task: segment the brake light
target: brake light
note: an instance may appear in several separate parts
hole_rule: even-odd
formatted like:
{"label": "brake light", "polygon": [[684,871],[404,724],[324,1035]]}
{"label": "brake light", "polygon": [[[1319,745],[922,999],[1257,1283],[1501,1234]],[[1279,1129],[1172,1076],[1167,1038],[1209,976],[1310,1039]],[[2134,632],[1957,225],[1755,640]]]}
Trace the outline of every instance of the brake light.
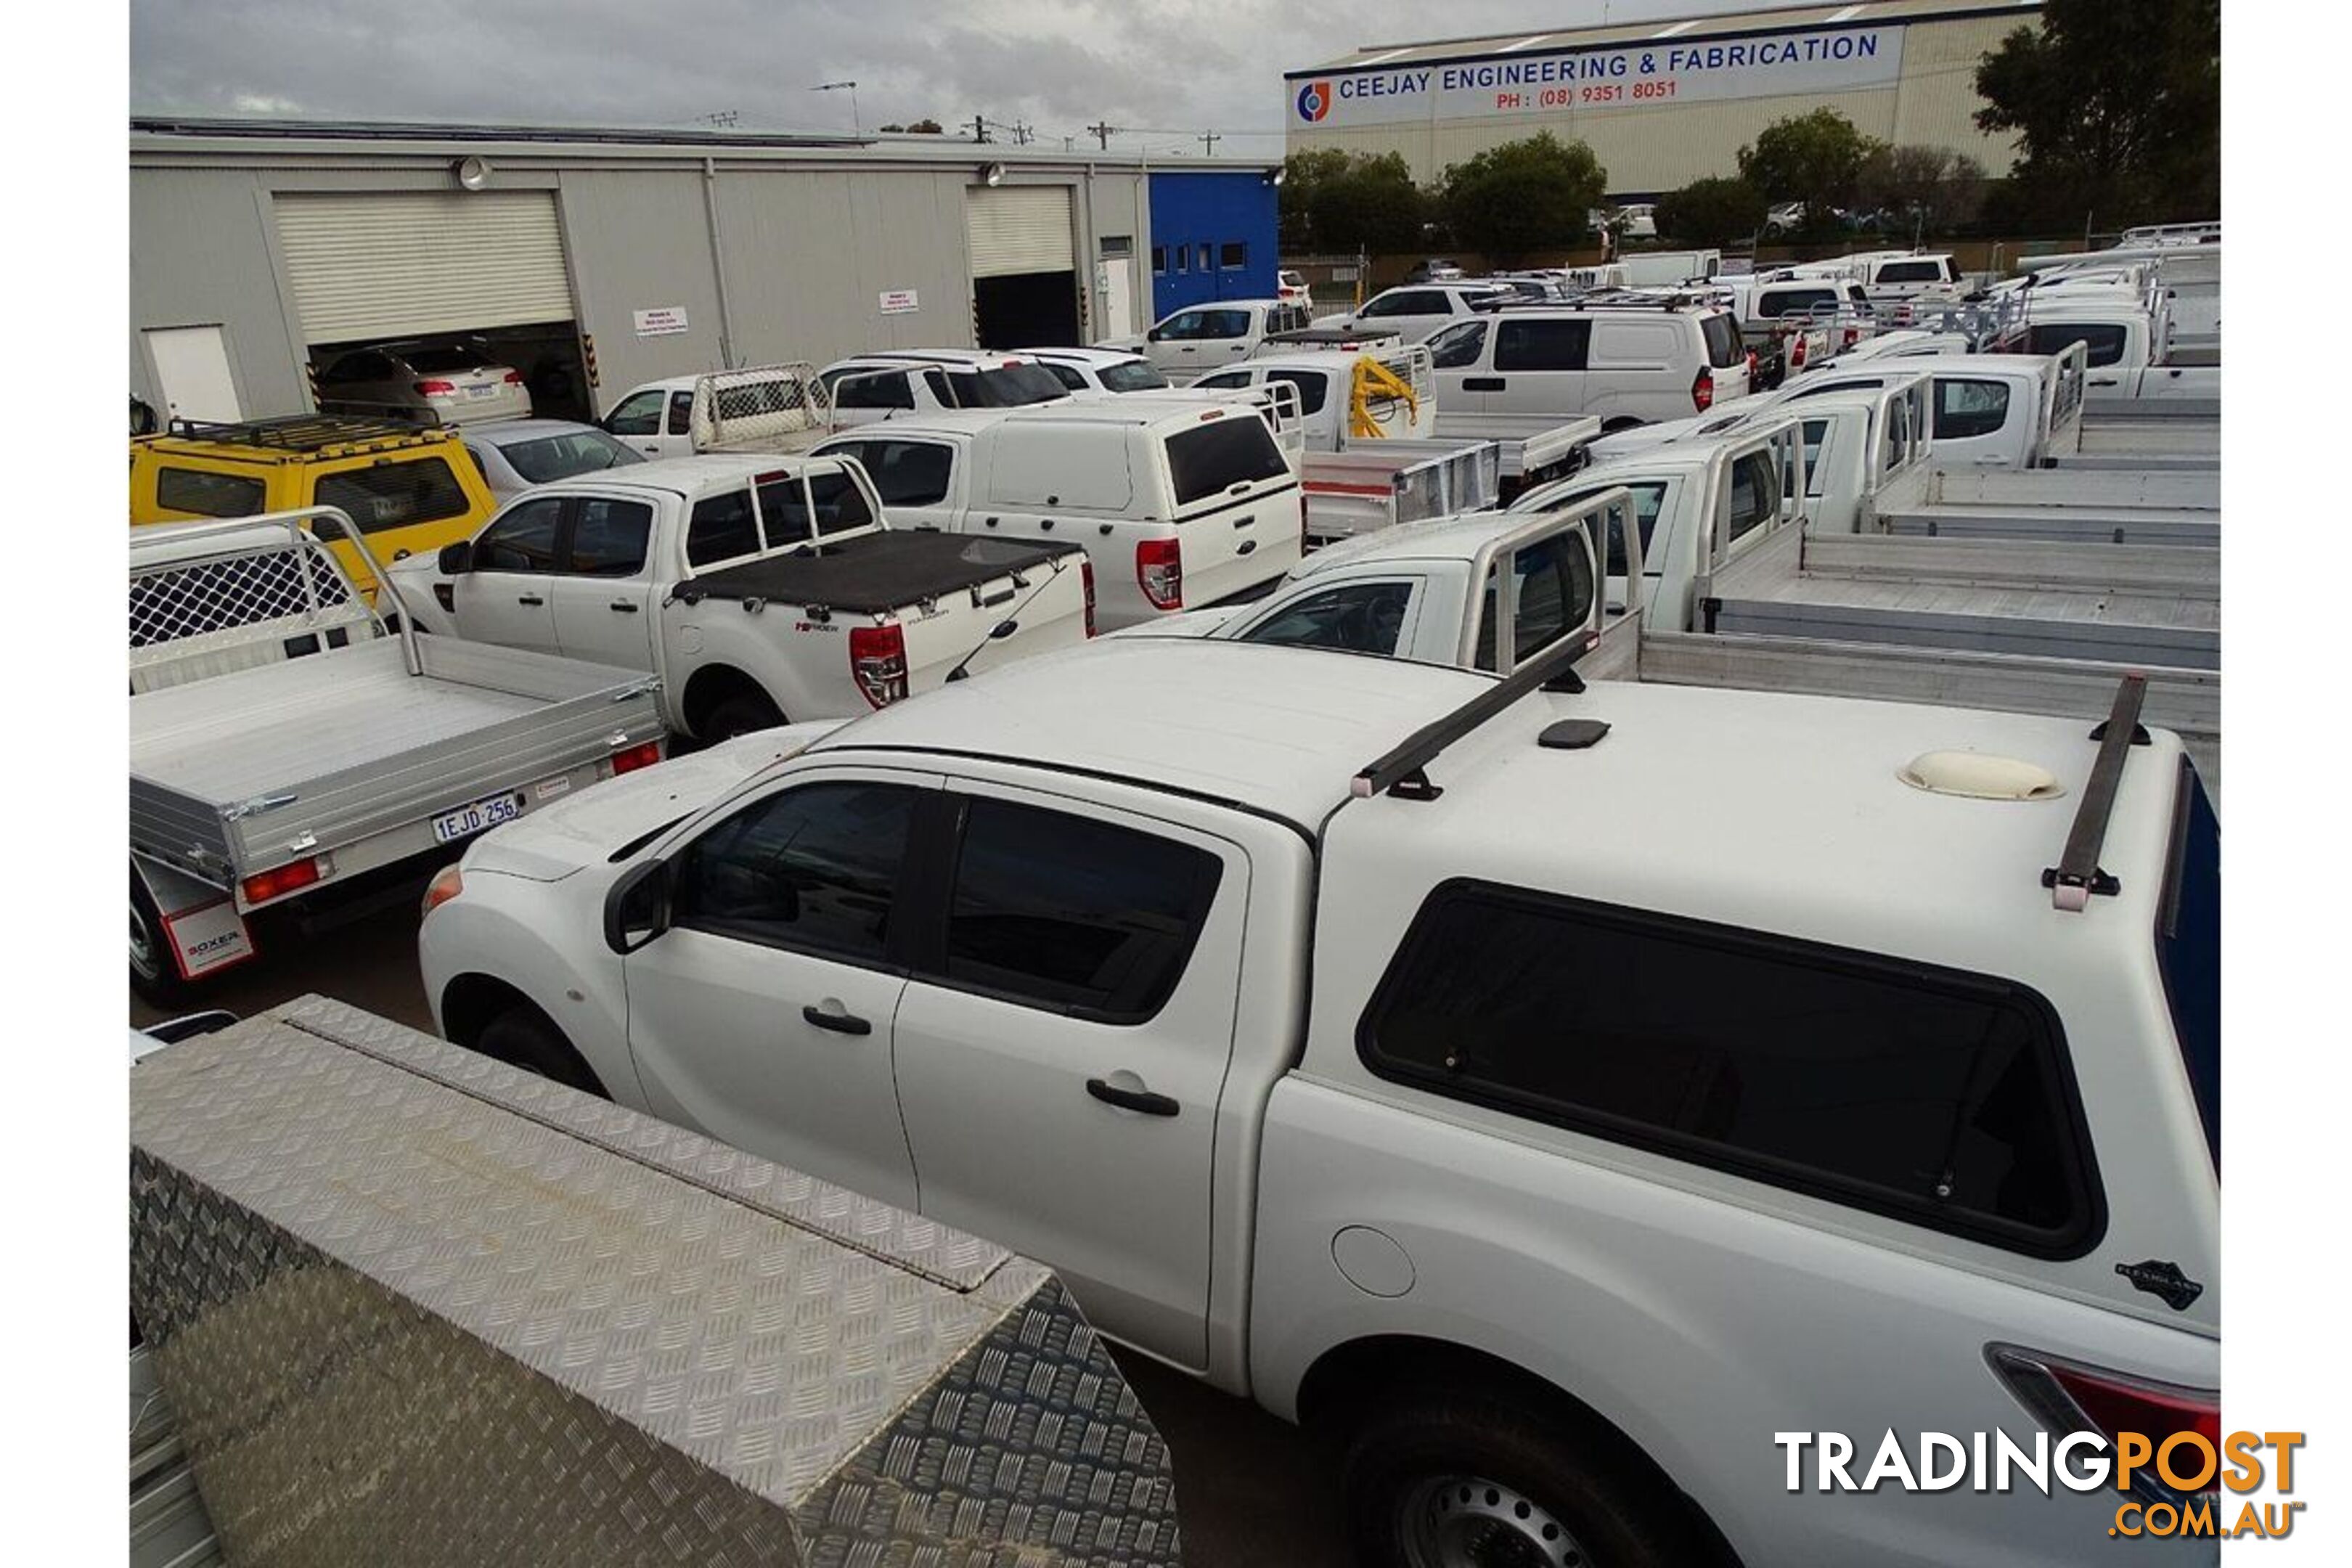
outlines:
{"label": "brake light", "polygon": [[864,699],[876,710],[908,696],[908,670],[903,629],[897,622],[882,626],[852,627],[849,637],[849,657],[854,677]]}
{"label": "brake light", "polygon": [[1852,348],[1861,340],[1861,333],[1858,327],[1849,326],[1844,331],[1843,340],[1843,348]]}
{"label": "brake light", "polygon": [[1791,367],[1801,367],[1805,363],[1806,356],[1805,349],[1806,338],[1802,332],[1799,331],[1792,335],[1792,345],[1790,356],[1790,363]]}
{"label": "brake light", "polygon": [[617,775],[652,765],[662,760],[661,743],[657,741],[651,741],[614,752],[609,760],[613,774]]}
{"label": "brake light", "polygon": [[1082,584],[1084,599],[1084,620],[1085,635],[1090,638],[1097,635],[1097,597],[1095,577],[1090,559],[1081,562]]}
{"label": "brake light", "polygon": [[1696,412],[1704,413],[1710,408],[1714,400],[1714,385],[1711,369],[1702,365],[1696,377],[1691,389]]}
{"label": "brake light", "polygon": [[1755,350],[1751,349],[1747,352],[1746,359],[1748,374],[1752,386],[1758,373],[1759,356]]}
{"label": "brake light", "polygon": [[523,384],[523,378],[518,370],[509,369],[504,374],[502,379],[506,384],[520,386]]}
{"label": "brake light", "polygon": [[460,895],[463,889],[463,881],[460,865],[453,863],[442,868],[431,880],[424,895],[421,914],[428,915],[439,906]]}
{"label": "brake light", "polygon": [[457,390],[454,383],[444,380],[424,380],[414,384],[416,394],[425,397],[453,395]]}
{"label": "brake light", "polygon": [[244,878],[239,889],[248,904],[259,905],[320,881],[325,874],[328,863],[324,856],[291,861],[286,865]]}
{"label": "brake light", "polygon": [[[2123,1433],[2147,1438],[2152,1453],[2176,1434],[2194,1434],[2204,1438],[2209,1452],[2218,1451],[2221,1437],[2218,1392],[2159,1384],[2124,1373],[2063,1362],[2014,1346],[1996,1345],[1988,1350],[1988,1361],[2016,1397],[2057,1437],[2077,1431],[2097,1431],[2116,1448]],[[2130,1489],[2147,1501],[2179,1501],[2181,1495],[2167,1485],[2151,1461],[2134,1467]]]}
{"label": "brake light", "polygon": [[1140,541],[1136,547],[1136,570],[1139,584],[1152,607],[1164,610],[1182,609],[1181,540],[1171,539]]}

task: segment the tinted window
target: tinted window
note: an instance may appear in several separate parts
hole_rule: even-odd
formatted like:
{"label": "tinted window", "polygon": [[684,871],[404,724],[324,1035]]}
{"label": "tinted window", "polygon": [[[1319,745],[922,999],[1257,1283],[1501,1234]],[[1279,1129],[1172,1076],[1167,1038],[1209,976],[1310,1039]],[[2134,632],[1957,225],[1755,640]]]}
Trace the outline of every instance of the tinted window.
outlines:
{"label": "tinted window", "polygon": [[317,479],[314,493],[318,504],[338,506],[352,516],[363,533],[461,517],[468,511],[472,504],[450,464],[437,456],[323,475]]}
{"label": "tinted window", "polygon": [[1718,313],[1701,318],[1701,328],[1710,366],[1717,369],[1727,368],[1744,361],[1747,350],[1737,325],[1729,315]]}
{"label": "tinted window", "polygon": [[1274,370],[1267,373],[1266,381],[1289,383],[1298,389],[1301,416],[1313,416],[1324,406],[1327,397],[1327,377],[1310,372]]}
{"label": "tinted window", "polygon": [[1942,280],[1942,267],[1937,260],[1892,262],[1880,268],[1876,279],[1883,283],[1892,283]]}
{"label": "tinted window", "polygon": [[1238,484],[1288,475],[1287,463],[1263,421],[1254,418],[1232,417],[1195,426],[1167,437],[1166,444],[1177,502],[1180,507],[1219,494]]}
{"label": "tinted window", "polygon": [[2011,390],[2005,382],[1937,377],[1935,381],[1935,403],[1931,431],[1938,439],[1954,439],[1985,435],[2000,430],[2007,420]]}
{"label": "tinted window", "polygon": [[[1590,562],[1577,536],[1559,534],[1518,548],[1508,563],[1517,579],[1517,608],[1514,626],[1514,668],[1558,640],[1570,627],[1581,624],[1591,612],[1595,595]],[[1496,628],[1499,618],[1496,599],[1496,574],[1490,568],[1483,603],[1477,668],[1496,671]]]}
{"label": "tinted window", "polygon": [[899,440],[872,440],[828,448],[828,452],[856,458],[866,470],[885,505],[932,505],[945,499],[949,489],[952,455],[949,447],[931,442]]}
{"label": "tinted window", "polygon": [[549,437],[501,446],[495,448],[520,477],[531,483],[546,483],[581,474],[644,462],[644,455],[618,442],[602,430],[584,429]]}
{"label": "tinted window", "polygon": [[488,363],[481,350],[450,347],[407,350],[402,355],[411,370],[421,373],[458,373],[484,368]]}
{"label": "tinted window", "polygon": [[2181,1055],[2218,1173],[2220,1163],[2221,1106],[2221,868],[2218,819],[2195,769],[2184,758],[2179,786],[2171,860],[2156,932],[2157,956]]}
{"label": "tinted window", "polygon": [[912,815],[924,792],[899,785],[845,782],[784,790],[742,810],[695,841],[679,858],[675,892],[676,924],[868,963],[885,957],[895,885]]}
{"label": "tinted window", "polygon": [[1219,266],[1224,268],[1238,268],[1246,265],[1246,245],[1243,243],[1226,242],[1220,247]]}
{"label": "tinted window", "polygon": [[1414,585],[1407,581],[1350,584],[1304,597],[1250,629],[1240,640],[1275,645],[1312,647],[1387,657],[1394,656]]}
{"label": "tinted window", "polygon": [[543,573],[554,569],[556,535],[563,504],[559,498],[529,500],[511,508],[477,539],[473,558],[478,570]]}
{"label": "tinted window", "polygon": [[1383,981],[1360,1029],[1360,1047],[1373,1070],[1587,1132],[2041,1254],[2080,1251],[2099,1220],[2057,1020],[2033,993],[1997,981],[1812,944],[1484,885],[1454,883],[1432,895]]}
{"label": "tinted window", "polygon": [[1803,421],[1800,429],[1807,477],[1806,491],[1809,497],[1818,498],[1825,494],[1826,476],[1819,465],[1829,426],[1829,420],[1817,418]]}
{"label": "tinted window", "polygon": [[738,489],[709,496],[695,504],[689,521],[687,550],[689,565],[701,566],[757,553],[761,547],[748,490]]}
{"label": "tinted window", "polygon": [[1487,323],[1484,321],[1465,321],[1444,329],[1428,340],[1433,366],[1439,369],[1463,368],[1476,365],[1485,342]]}
{"label": "tinted window", "polygon": [[[1656,521],[1661,511],[1666,487],[1664,481],[1645,481],[1628,484],[1629,497],[1637,525],[1643,556],[1645,576],[1656,574],[1663,569],[1649,558]],[[1604,570],[1608,574],[1623,577],[1628,569],[1622,523],[1613,512],[1609,520]],[[1591,490],[1551,504],[1547,510],[1560,510],[1580,506],[1600,491]]]}
{"label": "tinted window", "polygon": [[1448,299],[1443,292],[1433,290],[1404,290],[1385,295],[1370,301],[1360,314],[1367,318],[1431,314],[1451,314]]}
{"label": "tinted window", "polygon": [[1156,274],[1164,274],[1166,270],[1166,247],[1162,246],[1153,246],[1150,252],[1150,264],[1152,272]]}
{"label": "tinted window", "polygon": [[694,395],[690,390],[672,393],[668,405],[666,433],[672,435],[686,435],[690,433]]}
{"label": "tinted window", "polygon": [[645,565],[653,517],[650,504],[590,496],[579,500],[566,569],[570,574],[603,577],[630,577]]}
{"label": "tinted window", "polygon": [[1494,364],[1495,371],[1570,371],[1585,369],[1591,325],[1589,320],[1506,320],[1496,323],[1496,338]]}
{"label": "tinted window", "polygon": [[1108,391],[1121,393],[1165,389],[1171,385],[1164,376],[1147,361],[1115,363],[1102,368],[1098,374],[1101,384]]}
{"label": "tinted window", "polygon": [[834,405],[839,408],[912,409],[914,405],[906,373],[902,371],[877,371],[869,367],[852,369],[835,376],[832,386]]}
{"label": "tinted window", "polygon": [[1805,315],[1817,308],[1835,304],[1838,297],[1833,289],[1799,289],[1766,294],[1759,299],[1755,312],[1758,317],[1769,319],[1790,314]]}
{"label": "tinted window", "polygon": [[1066,397],[1068,390],[1045,369],[1031,363],[979,371],[951,371],[946,374],[956,406],[972,408],[1023,406]]}
{"label": "tinted window", "polygon": [[2057,354],[2079,341],[2086,345],[2088,364],[2094,366],[2114,365],[2123,358],[2127,334],[2122,324],[2042,324],[2032,326],[2029,331],[2027,352],[2039,354]]}
{"label": "tinted window", "polygon": [[1199,323],[1192,335],[1200,339],[1222,341],[1245,337],[1249,330],[1250,317],[1248,311],[1237,310],[1214,310],[1200,312],[1198,319]]}
{"label": "tinted window", "polygon": [[948,924],[945,976],[948,981],[1106,1023],[1141,1023],[1160,1011],[1180,979],[1222,878],[1222,860],[1201,848],[1100,821],[996,800],[971,800]]}
{"label": "tinted window", "polygon": [[163,509],[214,517],[245,517],[262,513],[265,487],[259,479],[210,471],[163,467],[156,471],[156,503]]}
{"label": "tinted window", "polygon": [[625,399],[608,415],[604,422],[605,428],[613,434],[625,436],[653,436],[658,434],[665,395],[659,389],[636,393]]}
{"label": "tinted window", "polygon": [[1768,451],[1755,451],[1745,454],[1735,460],[1731,479],[1730,508],[1726,528],[1726,543],[1734,541],[1778,515],[1781,472]]}
{"label": "tinted window", "polygon": [[800,477],[775,479],[759,484],[757,497],[768,540],[775,546],[810,538],[810,506],[814,504],[816,536],[831,535],[866,527],[875,520],[863,492],[848,473],[836,468],[807,474],[805,489]]}
{"label": "tinted window", "polygon": [[1086,390],[1088,385],[1084,376],[1076,369],[1058,363],[1047,363],[1043,366],[1066,389],[1073,392]]}

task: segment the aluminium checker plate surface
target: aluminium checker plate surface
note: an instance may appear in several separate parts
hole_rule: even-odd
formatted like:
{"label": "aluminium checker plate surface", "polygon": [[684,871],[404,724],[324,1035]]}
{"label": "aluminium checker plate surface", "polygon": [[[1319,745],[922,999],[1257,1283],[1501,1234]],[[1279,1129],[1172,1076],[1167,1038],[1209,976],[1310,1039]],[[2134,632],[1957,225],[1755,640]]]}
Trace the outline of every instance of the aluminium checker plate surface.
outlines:
{"label": "aluminium checker plate surface", "polygon": [[132,1299],[232,1564],[810,1564],[828,1568],[1047,1568],[1179,1562],[1174,1494],[1164,1443],[1067,1295],[1047,1269],[993,1247],[352,1010],[311,997],[148,1058],[132,1079]]}

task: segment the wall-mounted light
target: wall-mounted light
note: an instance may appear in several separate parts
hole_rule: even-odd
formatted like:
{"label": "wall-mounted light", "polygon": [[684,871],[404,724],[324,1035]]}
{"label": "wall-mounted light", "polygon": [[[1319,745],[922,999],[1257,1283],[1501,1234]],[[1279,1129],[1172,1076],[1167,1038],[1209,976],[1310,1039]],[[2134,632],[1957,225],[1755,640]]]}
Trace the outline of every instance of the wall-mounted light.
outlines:
{"label": "wall-mounted light", "polygon": [[1265,178],[1268,184],[1278,188],[1284,184],[1286,177],[1286,168],[1276,167],[1267,172]]}
{"label": "wall-mounted light", "polygon": [[453,174],[457,184],[466,191],[479,192],[489,184],[493,170],[489,161],[478,155],[468,155],[453,163]]}
{"label": "wall-mounted light", "polygon": [[983,184],[991,188],[1001,185],[1005,176],[1006,171],[1005,165],[1000,162],[992,162],[982,166],[979,172]]}

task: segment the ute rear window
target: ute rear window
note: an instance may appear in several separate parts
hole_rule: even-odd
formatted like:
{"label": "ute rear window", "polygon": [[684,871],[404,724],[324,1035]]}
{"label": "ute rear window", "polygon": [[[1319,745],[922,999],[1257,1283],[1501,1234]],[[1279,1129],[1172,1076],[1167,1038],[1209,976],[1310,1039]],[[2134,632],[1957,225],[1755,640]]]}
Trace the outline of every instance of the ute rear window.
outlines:
{"label": "ute rear window", "polygon": [[1742,362],[1746,354],[1745,343],[1732,318],[1727,313],[1716,313],[1701,318],[1701,327],[1710,366],[1717,369],[1728,368]]}
{"label": "ute rear window", "polygon": [[2116,364],[2123,358],[2127,333],[2123,324],[2082,324],[2043,323],[2030,328],[2027,352],[2037,354],[2058,354],[2078,342],[2085,344],[2087,364],[2094,367]]}
{"label": "ute rear window", "polygon": [[2221,1155],[2221,898],[2218,819],[2195,768],[2184,757],[2179,784],[2170,864],[2156,931],[2157,955],[2179,1047],[2218,1175]]}
{"label": "ute rear window", "polygon": [[1218,495],[1237,485],[1288,475],[1287,463],[1265,425],[1256,418],[1233,417],[1195,426],[1167,437],[1166,444],[1177,504],[1181,507]]}
{"label": "ute rear window", "polygon": [[1800,289],[1763,295],[1758,301],[1755,313],[1760,318],[1775,318],[1790,314],[1801,315],[1809,313],[1821,307],[1836,304],[1838,296],[1832,289],[1823,288],[1811,289]]}

